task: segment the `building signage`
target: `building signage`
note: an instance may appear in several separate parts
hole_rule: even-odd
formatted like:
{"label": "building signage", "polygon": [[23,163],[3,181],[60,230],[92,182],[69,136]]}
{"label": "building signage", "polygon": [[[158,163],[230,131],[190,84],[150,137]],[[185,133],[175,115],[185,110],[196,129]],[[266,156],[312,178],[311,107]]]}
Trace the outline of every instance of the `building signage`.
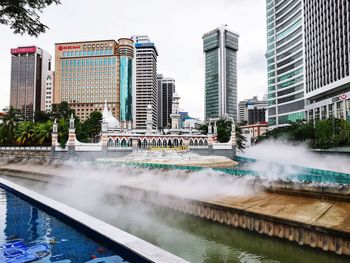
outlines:
{"label": "building signage", "polygon": [[36,47],[34,46],[30,47],[26,47],[16,48],[11,49],[11,54],[21,54],[32,53],[36,53]]}
{"label": "building signage", "polygon": [[338,102],[339,101],[343,101],[348,99],[348,95],[345,93],[344,93],[340,95],[332,98],[332,103]]}
{"label": "building signage", "polygon": [[79,49],[82,47],[78,45],[72,45],[70,46],[58,46],[58,50],[60,51],[67,50],[75,49]]}

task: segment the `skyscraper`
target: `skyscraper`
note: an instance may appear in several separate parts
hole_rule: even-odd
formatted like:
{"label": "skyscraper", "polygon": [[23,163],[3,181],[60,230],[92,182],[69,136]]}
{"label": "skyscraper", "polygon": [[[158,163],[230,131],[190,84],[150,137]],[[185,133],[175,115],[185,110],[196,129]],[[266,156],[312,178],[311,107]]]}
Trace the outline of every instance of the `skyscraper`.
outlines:
{"label": "skyscraper", "polygon": [[277,0],[267,0],[267,54],[266,52],[268,75],[268,107],[269,125],[273,127],[286,124],[291,121],[301,120],[305,118],[304,109],[304,100],[305,74],[303,37],[304,39],[302,0],[285,1]]}
{"label": "skyscraper", "polygon": [[164,78],[163,74],[158,74],[157,76],[158,88],[158,127],[162,128],[169,127],[170,129],[171,124],[171,120],[170,115],[172,112],[173,93],[175,92],[175,80],[171,78]]}
{"label": "skyscraper", "polygon": [[120,120],[123,125],[133,120],[132,111],[132,80],[133,82],[132,73],[133,52],[134,50],[133,45],[133,41],[130,39],[124,38],[118,40],[118,53],[120,60]]}
{"label": "skyscraper", "polygon": [[237,61],[238,41],[239,35],[227,29],[226,24],[203,35],[203,44],[205,56],[205,119],[213,118],[230,117],[237,121]]}
{"label": "skyscraper", "polygon": [[133,113],[134,127],[137,129],[146,129],[147,107],[150,104],[153,110],[152,115],[152,127],[156,129],[158,124],[157,111],[157,103],[158,99],[157,84],[157,59],[158,53],[154,43],[151,42],[148,36],[132,36],[135,48],[135,59],[133,68],[134,76],[133,86],[134,84],[133,93]]}
{"label": "skyscraper", "polygon": [[[133,53],[133,47],[131,39],[120,39],[120,40],[120,45],[114,40],[103,40],[61,43],[55,44],[55,82],[54,103],[59,103],[63,101],[67,101],[71,108],[75,110],[77,116],[82,120],[87,119],[92,111],[102,111],[105,101],[116,119],[125,119],[129,120],[131,114],[130,111],[131,106],[126,104],[131,103],[130,94],[131,67],[130,63]],[[120,116],[121,109],[123,116]],[[120,66],[120,57],[122,64]]]}
{"label": "skyscraper", "polygon": [[309,121],[315,122],[319,120],[333,117],[344,119],[350,121],[350,74],[349,70],[350,66],[349,56],[350,40],[350,1],[326,1],[308,0],[303,3],[305,18],[304,17],[305,33],[305,76],[306,88],[305,92],[306,102],[306,116]]}
{"label": "skyscraper", "polygon": [[291,1],[267,0],[267,52],[266,56],[268,69],[268,105],[269,125],[274,127],[286,124],[291,121],[307,119],[311,121],[333,117],[341,118],[350,120],[350,96],[349,55],[349,42],[350,6],[349,1],[337,1],[297,0]]}
{"label": "skyscraper", "polygon": [[46,83],[47,72],[51,70],[51,60],[52,58],[50,54],[41,48],[34,46],[27,46],[25,47],[20,47],[11,49],[11,71],[10,106],[20,109],[25,119],[33,119],[35,111],[40,110],[45,111]]}

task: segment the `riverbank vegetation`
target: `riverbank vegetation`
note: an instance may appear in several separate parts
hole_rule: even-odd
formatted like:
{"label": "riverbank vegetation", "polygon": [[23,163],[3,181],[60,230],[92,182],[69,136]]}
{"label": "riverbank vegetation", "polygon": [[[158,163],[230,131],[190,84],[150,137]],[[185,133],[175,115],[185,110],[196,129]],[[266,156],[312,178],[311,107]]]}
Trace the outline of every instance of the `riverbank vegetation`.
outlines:
{"label": "riverbank vegetation", "polygon": [[0,125],[0,145],[7,146],[12,146],[17,145],[22,146],[45,145],[51,145],[51,135],[53,122],[56,120],[58,124],[58,135],[61,146],[64,146],[68,138],[69,117],[73,114],[75,121],[77,139],[82,142],[95,142],[100,132],[101,126],[102,116],[101,112],[94,111],[90,114],[89,118],[82,122],[75,116],[75,112],[69,106],[67,102],[63,102],[59,104],[53,104],[52,111],[53,112],[49,113],[39,111],[35,112],[33,121],[24,120],[24,119],[20,111],[11,107],[6,115],[4,116],[3,121]]}
{"label": "riverbank vegetation", "polygon": [[350,146],[350,122],[342,119],[331,118],[331,119],[317,121],[315,125],[304,121],[300,121],[292,123],[286,126],[273,129],[269,131],[263,135],[257,138],[258,143],[268,139],[283,139],[293,143],[307,143],[311,148],[328,149],[326,148],[339,147]]}

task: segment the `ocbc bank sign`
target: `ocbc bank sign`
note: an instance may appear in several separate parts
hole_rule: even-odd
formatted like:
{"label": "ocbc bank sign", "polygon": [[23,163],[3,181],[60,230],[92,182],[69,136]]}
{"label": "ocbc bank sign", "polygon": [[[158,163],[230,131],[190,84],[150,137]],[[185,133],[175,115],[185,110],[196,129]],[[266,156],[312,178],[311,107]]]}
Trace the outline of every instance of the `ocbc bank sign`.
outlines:
{"label": "ocbc bank sign", "polygon": [[349,95],[348,97],[348,94],[344,93],[340,95],[332,98],[332,103],[335,103],[339,101],[343,101],[347,99],[348,99]]}

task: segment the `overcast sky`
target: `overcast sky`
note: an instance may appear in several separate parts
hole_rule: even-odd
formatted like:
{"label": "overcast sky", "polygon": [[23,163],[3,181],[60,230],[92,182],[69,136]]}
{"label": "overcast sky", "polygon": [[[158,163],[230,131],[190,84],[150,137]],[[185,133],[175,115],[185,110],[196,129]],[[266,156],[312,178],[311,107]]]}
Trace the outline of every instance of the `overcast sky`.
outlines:
{"label": "overcast sky", "polygon": [[204,57],[202,45],[202,35],[207,32],[223,24],[227,24],[229,28],[239,34],[238,69],[238,99],[242,100],[257,95],[261,98],[266,92],[267,81],[266,74],[266,64],[264,55],[266,50],[265,0],[126,0],[61,0],[62,5],[47,7],[42,15],[42,22],[49,26],[48,32],[37,38],[13,34],[9,27],[0,24],[0,33],[2,41],[0,41],[0,109],[9,105],[10,83],[10,70],[11,62],[10,49],[17,46],[34,44],[48,51],[54,56],[54,43],[85,40],[116,39],[137,34],[147,34],[156,45],[159,53],[158,62],[158,73],[176,79],[176,89],[180,96],[180,108],[189,112],[192,117],[204,118]]}

